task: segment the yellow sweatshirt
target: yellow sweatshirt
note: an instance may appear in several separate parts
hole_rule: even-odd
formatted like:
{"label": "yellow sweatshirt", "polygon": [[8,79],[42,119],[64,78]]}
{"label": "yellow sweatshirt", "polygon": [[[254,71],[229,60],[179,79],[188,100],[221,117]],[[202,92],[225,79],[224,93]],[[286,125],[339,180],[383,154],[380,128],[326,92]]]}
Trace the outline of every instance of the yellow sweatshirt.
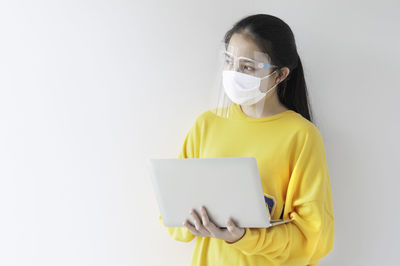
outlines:
{"label": "yellow sweatshirt", "polygon": [[334,243],[334,221],[330,179],[323,141],[319,131],[315,125],[293,110],[288,110],[275,115],[263,118],[253,118],[245,115],[239,105],[235,104],[230,107],[232,115],[229,119],[216,116],[210,109],[200,114],[186,135],[179,158],[234,157],[255,157],[259,169],[266,205],[270,211],[272,219],[294,219],[290,222],[268,228],[245,228],[245,235],[233,244],[214,237],[197,237],[185,227],[165,227],[160,214],[158,220],[174,240],[188,242],[196,237],[191,266],[213,265],[217,266],[278,265],[318,265],[318,261],[330,252]]}

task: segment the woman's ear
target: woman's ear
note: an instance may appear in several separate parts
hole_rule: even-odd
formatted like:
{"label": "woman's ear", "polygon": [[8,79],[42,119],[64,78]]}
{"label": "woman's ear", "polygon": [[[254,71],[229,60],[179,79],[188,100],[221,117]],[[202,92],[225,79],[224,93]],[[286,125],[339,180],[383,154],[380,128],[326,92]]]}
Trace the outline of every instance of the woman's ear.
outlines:
{"label": "woman's ear", "polygon": [[278,75],[276,79],[276,83],[280,83],[281,81],[285,80],[287,76],[288,76],[290,72],[289,68],[285,67],[278,69]]}

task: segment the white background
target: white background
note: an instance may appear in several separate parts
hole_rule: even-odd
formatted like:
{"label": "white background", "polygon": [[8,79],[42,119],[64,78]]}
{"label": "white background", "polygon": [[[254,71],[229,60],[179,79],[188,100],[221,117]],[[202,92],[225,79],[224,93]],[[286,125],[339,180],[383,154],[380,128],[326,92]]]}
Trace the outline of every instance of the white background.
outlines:
{"label": "white background", "polygon": [[151,156],[177,156],[187,131],[198,115],[212,105],[211,85],[215,77],[215,48],[227,30],[238,20],[250,14],[265,13],[280,17],[292,27],[304,67],[315,121],[324,139],[331,178],[335,220],[335,246],[331,253],[321,261],[321,265],[397,265],[399,233],[399,175],[400,158],[399,65],[400,59],[399,14],[400,4],[396,1],[264,1],[152,1],[71,0],[67,1],[0,1],[0,265],[36,266],[59,265],[189,265],[195,241],[185,243],[171,240],[157,220],[159,211],[144,161]]}

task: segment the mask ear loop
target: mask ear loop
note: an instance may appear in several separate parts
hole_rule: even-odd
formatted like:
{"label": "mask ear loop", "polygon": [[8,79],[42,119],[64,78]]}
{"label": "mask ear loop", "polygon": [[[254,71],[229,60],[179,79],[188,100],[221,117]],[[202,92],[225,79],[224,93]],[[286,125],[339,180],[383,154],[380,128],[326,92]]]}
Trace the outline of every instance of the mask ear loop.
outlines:
{"label": "mask ear loop", "polygon": [[[277,86],[279,83],[276,84],[272,87],[266,91],[264,92],[265,91],[261,91],[261,92],[266,94]],[[259,79],[261,80],[265,79],[275,73],[277,70],[275,70],[275,71],[266,76],[262,78]]]}
{"label": "mask ear loop", "polygon": [[[264,104],[260,105],[256,105],[256,116],[259,117],[260,117],[261,113],[262,113],[264,108]],[[279,83],[275,85],[269,89],[265,92],[261,91],[263,93],[265,93],[265,95],[262,99],[262,101],[265,101],[265,97],[268,93],[270,91],[276,87]],[[259,79],[261,80],[266,79],[268,77],[274,74],[277,70],[275,70],[275,71],[266,76],[262,78]]]}

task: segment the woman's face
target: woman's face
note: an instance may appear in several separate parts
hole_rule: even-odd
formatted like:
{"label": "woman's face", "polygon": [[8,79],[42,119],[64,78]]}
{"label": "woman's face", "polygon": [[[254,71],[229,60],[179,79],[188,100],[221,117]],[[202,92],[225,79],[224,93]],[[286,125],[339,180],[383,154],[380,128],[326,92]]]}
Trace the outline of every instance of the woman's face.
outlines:
{"label": "woman's face", "polygon": [[[247,39],[245,35],[234,33],[231,38],[227,50],[228,53],[233,55],[234,58],[243,57],[251,59],[264,64],[269,64],[270,62],[269,56],[261,51],[261,50],[252,40],[248,38]],[[273,73],[277,69],[271,68],[254,68],[254,62],[247,63],[246,59],[240,59],[233,66],[233,61],[231,61],[231,68],[236,71],[262,78],[272,73],[273,74],[266,78],[261,80],[260,89],[262,91],[266,91],[277,83],[276,79],[278,76],[278,72]]]}

